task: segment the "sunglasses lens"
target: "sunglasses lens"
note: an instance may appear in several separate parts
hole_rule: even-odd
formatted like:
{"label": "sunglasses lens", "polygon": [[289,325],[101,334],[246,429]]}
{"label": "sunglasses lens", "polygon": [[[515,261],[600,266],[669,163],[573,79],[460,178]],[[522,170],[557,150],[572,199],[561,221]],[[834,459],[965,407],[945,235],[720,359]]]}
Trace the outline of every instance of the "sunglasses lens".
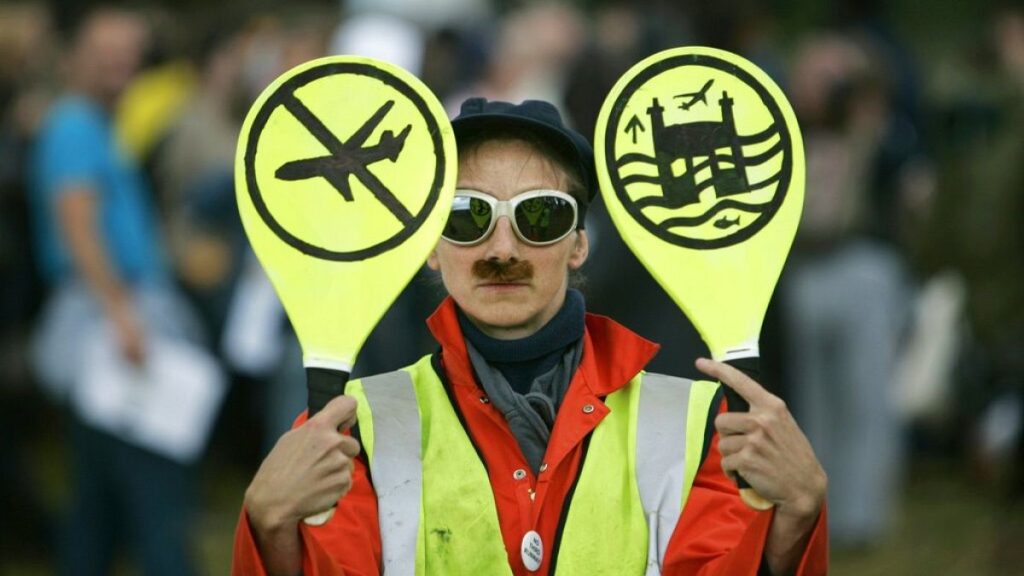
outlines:
{"label": "sunglasses lens", "polygon": [[527,241],[538,243],[546,243],[559,240],[571,231],[575,223],[575,213],[572,204],[563,198],[552,196],[539,196],[527,199],[519,203],[515,210],[516,224],[520,232]]}
{"label": "sunglasses lens", "polygon": [[478,198],[466,196],[455,196],[451,212],[443,232],[443,236],[451,241],[464,243],[480,240],[488,230],[492,216],[491,206],[485,201]]}

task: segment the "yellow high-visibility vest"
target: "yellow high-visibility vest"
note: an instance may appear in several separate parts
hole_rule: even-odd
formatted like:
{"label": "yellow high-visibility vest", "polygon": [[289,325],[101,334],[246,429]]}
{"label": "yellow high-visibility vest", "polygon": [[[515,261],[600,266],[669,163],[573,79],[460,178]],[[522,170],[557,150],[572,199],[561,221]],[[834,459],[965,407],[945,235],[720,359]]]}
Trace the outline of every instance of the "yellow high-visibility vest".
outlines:
{"label": "yellow high-visibility vest", "polygon": [[[512,574],[486,469],[458,417],[428,356],[403,370],[350,382],[345,392],[357,398],[361,438],[377,494],[385,575]],[[719,384],[641,372],[622,388],[604,398],[610,411],[594,430],[561,535],[555,572],[559,575],[594,574],[658,574],[672,532],[689,494],[702,457],[708,415]]]}

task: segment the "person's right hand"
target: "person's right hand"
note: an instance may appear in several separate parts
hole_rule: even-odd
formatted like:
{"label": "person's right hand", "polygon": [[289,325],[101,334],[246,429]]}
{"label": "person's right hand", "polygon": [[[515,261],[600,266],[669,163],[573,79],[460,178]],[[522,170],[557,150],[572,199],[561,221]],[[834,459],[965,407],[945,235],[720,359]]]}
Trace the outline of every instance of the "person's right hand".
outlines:
{"label": "person's right hand", "polygon": [[110,307],[110,320],[113,325],[120,350],[125,359],[135,366],[140,368],[145,362],[145,334],[134,304],[128,299],[122,299]]}
{"label": "person's right hand", "polygon": [[326,510],[335,505],[351,488],[354,459],[360,452],[359,442],[351,437],[340,433],[356,423],[356,400],[350,396],[339,396],[330,401],[321,411],[302,425],[284,434],[263,462],[246,492],[245,503],[252,525],[258,531],[270,532],[286,528],[293,530],[300,520]]}

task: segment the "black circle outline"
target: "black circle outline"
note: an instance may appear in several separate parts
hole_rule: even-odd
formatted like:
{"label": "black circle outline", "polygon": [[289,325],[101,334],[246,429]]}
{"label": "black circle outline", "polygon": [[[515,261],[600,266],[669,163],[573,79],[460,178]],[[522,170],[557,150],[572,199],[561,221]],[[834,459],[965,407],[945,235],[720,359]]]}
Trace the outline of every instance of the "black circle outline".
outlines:
{"label": "black circle outline", "polygon": [[[637,223],[657,237],[672,244],[692,249],[710,249],[726,247],[740,243],[750,238],[771,221],[787,195],[792,174],[793,149],[789,128],[778,104],[765,87],[748,72],[738,65],[714,56],[699,54],[686,54],[668,57],[645,68],[629,81],[613,104],[605,132],[605,168],[614,191],[620,202]],[[682,237],[668,232],[654,225],[627,195],[617,169],[610,168],[614,162],[614,147],[619,121],[633,94],[653,77],[667,70],[685,66],[702,66],[716,69],[736,77],[752,88],[769,111],[776,125],[780,126],[780,142],[785,153],[780,171],[780,179],[774,196],[767,209],[751,223],[733,234],[715,239],[702,239]]]}
{"label": "black circle outline", "polygon": [[[437,202],[445,179],[446,159],[440,127],[422,96],[401,79],[384,70],[365,63],[349,62],[331,62],[305,70],[282,83],[267,99],[255,117],[247,139],[245,157],[245,174],[248,191],[257,212],[268,227],[283,241],[306,255],[325,260],[351,262],[370,258],[395,248],[416,232],[429,216]],[[410,223],[397,233],[389,238],[369,247],[349,252],[335,251],[311,244],[291,234],[273,217],[263,200],[255,175],[255,159],[257,146],[271,114],[282,104],[286,94],[292,94],[300,88],[316,80],[330,75],[355,74],[380,80],[410,100],[415,106],[427,125],[434,148],[436,161],[435,174],[426,202]]]}

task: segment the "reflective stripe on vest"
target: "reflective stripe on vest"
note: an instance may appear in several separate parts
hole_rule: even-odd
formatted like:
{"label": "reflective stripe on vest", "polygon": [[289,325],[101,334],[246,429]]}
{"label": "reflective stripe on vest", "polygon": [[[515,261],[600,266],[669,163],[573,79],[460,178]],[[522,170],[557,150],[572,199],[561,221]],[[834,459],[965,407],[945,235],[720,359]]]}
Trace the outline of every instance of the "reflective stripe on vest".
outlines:
{"label": "reflective stripe on vest", "polygon": [[[385,575],[468,573],[511,574],[487,473],[427,357],[407,369],[350,383],[348,392],[358,398],[360,429],[378,500]],[[659,574],[667,546],[699,467],[708,412],[718,384],[644,373],[604,400],[611,410],[594,431],[562,533],[555,573],[560,574],[597,573],[604,568],[621,574]]]}
{"label": "reflective stripe on vest", "polygon": [[686,458],[685,443],[678,440],[686,437],[687,410],[681,408],[687,406],[691,387],[691,381],[657,374],[646,374],[642,382],[636,437],[636,478],[648,528],[647,576],[659,574],[669,540],[682,509]]}
{"label": "reflective stripe on vest", "polygon": [[383,575],[414,574],[418,523],[410,520],[411,512],[420,513],[422,488],[421,444],[421,428],[415,392],[408,372],[396,371],[367,379],[363,390],[367,402],[376,416],[373,426],[374,441],[384,448],[373,461],[373,482],[378,501],[378,513],[382,539]]}

